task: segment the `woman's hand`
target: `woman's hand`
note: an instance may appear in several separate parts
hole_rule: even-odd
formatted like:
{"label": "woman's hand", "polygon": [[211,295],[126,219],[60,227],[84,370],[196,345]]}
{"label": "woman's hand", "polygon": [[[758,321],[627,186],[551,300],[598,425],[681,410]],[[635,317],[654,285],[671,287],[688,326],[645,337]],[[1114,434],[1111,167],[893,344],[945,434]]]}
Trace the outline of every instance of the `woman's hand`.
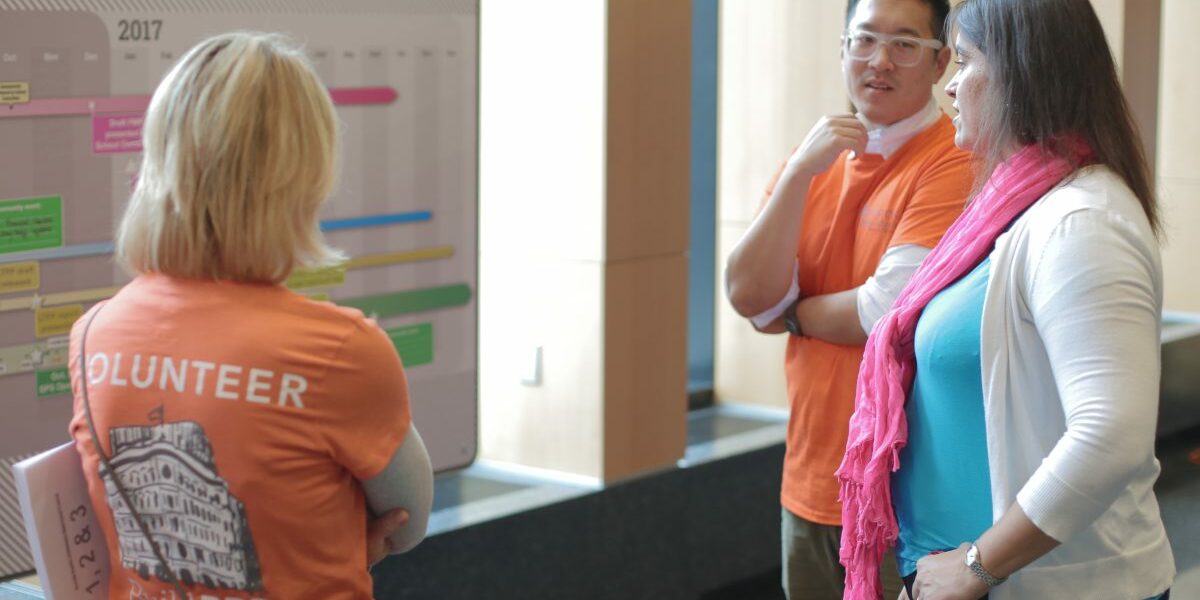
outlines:
{"label": "woman's hand", "polygon": [[938,554],[930,554],[918,561],[916,578],[913,587],[913,600],[977,600],[987,594],[989,589],[986,583],[973,574],[965,563],[965,557],[970,545],[964,542],[958,549]]}
{"label": "woman's hand", "polygon": [[373,566],[387,556],[392,551],[392,543],[389,537],[407,523],[410,515],[404,508],[396,508],[369,522],[367,533],[367,551],[368,567]]}

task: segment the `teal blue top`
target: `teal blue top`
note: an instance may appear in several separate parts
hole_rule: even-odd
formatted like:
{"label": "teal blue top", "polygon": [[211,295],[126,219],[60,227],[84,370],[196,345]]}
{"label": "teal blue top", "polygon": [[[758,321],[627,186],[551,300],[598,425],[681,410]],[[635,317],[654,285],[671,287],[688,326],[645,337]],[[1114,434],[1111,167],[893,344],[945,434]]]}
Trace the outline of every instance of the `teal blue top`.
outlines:
{"label": "teal blue top", "polygon": [[[900,453],[900,470],[893,475],[893,502],[900,528],[896,552],[900,574],[907,577],[916,571],[916,561],[934,551],[954,549],[962,543],[976,540],[992,523],[990,477],[987,458],[980,351],[980,335],[983,306],[990,270],[990,259],[986,259],[972,271],[931,299],[918,321],[914,342],[917,370],[906,412],[909,430],[908,444]],[[1147,600],[1162,600],[1160,595]]]}
{"label": "teal blue top", "polygon": [[915,573],[917,561],[930,553],[957,548],[961,543],[975,540],[992,525],[992,506],[986,443],[980,351],[980,332],[984,299],[990,272],[990,259],[985,259],[979,266],[930,300],[917,322],[914,341],[916,373],[907,408],[908,442],[900,454],[900,468],[892,477],[892,499],[900,528],[896,555],[902,577]]}

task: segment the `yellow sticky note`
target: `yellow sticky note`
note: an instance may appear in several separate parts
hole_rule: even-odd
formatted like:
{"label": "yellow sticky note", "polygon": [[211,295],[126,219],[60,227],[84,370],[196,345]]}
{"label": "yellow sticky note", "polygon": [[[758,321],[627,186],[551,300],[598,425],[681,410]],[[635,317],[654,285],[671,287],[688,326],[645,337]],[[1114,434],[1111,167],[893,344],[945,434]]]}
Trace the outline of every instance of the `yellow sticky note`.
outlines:
{"label": "yellow sticky note", "polygon": [[83,304],[71,305],[38,309],[35,314],[36,332],[36,337],[41,338],[69,334],[71,327],[83,314]]}
{"label": "yellow sticky note", "polygon": [[29,82],[0,82],[0,104],[21,104],[28,103],[30,99]]}
{"label": "yellow sticky note", "polygon": [[0,294],[19,291],[36,290],[40,284],[40,274],[39,263],[35,261],[28,261],[18,263],[0,264]]}

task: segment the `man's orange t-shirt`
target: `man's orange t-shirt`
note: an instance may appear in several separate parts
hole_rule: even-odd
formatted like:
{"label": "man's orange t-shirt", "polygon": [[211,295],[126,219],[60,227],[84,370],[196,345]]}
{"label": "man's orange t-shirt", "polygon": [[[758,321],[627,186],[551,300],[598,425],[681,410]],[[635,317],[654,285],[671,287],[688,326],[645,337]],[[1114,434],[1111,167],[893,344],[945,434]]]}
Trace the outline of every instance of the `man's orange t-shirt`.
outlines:
{"label": "man's orange t-shirt", "polygon": [[155,572],[161,567],[115,488],[99,479],[100,465],[83,411],[79,354],[83,325],[100,308],[86,340],[87,390],[98,435],[112,466],[173,571],[194,598],[371,598],[371,582],[366,563],[366,506],[359,480],[370,479],[385,467],[407,434],[410,418],[406,381],[397,353],[385,333],[359,312],[308,299],[278,286],[187,280],[153,274],[141,276],[78,321],[71,334],[71,373],[76,405],[70,431],[81,454],[93,504],[109,548],[112,571],[109,598],[171,597],[171,586]]}
{"label": "man's orange t-shirt", "polygon": [[[806,201],[797,256],[801,296],[823,295],[857,288],[873,275],[886,249],[910,243],[932,248],[963,209],[971,183],[970,155],[954,147],[954,127],[944,115],[886,159],[876,153],[851,159],[845,152],[830,169],[812,180]],[[839,487],[834,474],[843,457],[864,346],[837,345],[813,338],[789,336],[785,364],[790,413],[781,497],[782,506],[804,519],[821,524],[841,525]]]}

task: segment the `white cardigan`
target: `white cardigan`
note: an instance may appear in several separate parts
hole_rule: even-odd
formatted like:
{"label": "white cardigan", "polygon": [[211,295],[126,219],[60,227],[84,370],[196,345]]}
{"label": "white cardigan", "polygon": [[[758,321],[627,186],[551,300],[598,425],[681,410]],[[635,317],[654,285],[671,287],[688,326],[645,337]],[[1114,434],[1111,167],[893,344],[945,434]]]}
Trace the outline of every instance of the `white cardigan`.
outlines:
{"label": "white cardigan", "polygon": [[1160,373],[1161,264],[1157,244],[1137,199],[1119,177],[1103,166],[1084,169],[1039,200],[996,241],[983,311],[981,351],[988,452],[994,519],[999,519],[1015,500],[1038,527],[1063,545],[1021,570],[989,593],[992,600],[1083,598],[1091,600],[1139,600],[1156,596],[1169,587],[1176,571],[1152,487],[1161,469],[1154,455]]}

